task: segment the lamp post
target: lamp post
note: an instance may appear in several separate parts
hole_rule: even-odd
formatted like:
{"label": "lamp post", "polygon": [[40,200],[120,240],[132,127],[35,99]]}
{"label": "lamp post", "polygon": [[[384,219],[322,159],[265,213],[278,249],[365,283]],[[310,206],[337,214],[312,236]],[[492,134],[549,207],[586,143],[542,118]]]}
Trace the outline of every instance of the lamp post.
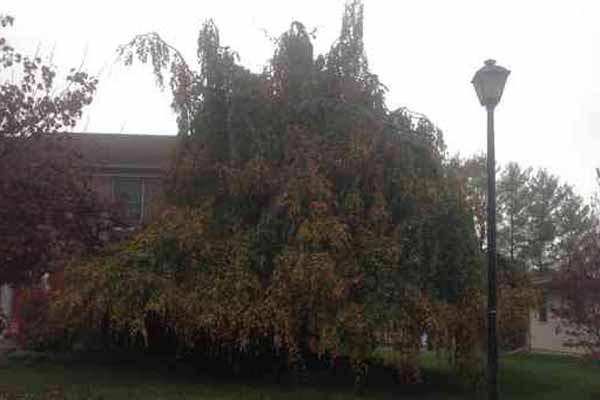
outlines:
{"label": "lamp post", "polygon": [[496,64],[495,60],[487,60],[482,68],[477,71],[472,81],[481,105],[487,108],[487,162],[488,184],[487,211],[487,231],[488,280],[488,391],[489,400],[498,400],[498,384],[497,380],[498,372],[497,308],[496,258],[496,199],[495,166],[494,125],[494,111],[501,98],[508,75],[510,71]]}

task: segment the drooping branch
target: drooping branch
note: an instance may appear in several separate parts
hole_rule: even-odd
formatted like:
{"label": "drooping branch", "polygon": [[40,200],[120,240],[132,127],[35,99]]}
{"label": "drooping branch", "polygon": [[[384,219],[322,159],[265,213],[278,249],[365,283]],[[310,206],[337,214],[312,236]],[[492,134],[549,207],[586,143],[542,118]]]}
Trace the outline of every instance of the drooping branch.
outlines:
{"label": "drooping branch", "polygon": [[154,32],[137,35],[128,43],[119,47],[117,51],[118,57],[126,66],[132,66],[134,58],[144,64],[151,63],[157,86],[163,90],[165,86],[165,71],[170,74],[169,84],[173,97],[171,106],[177,115],[177,120],[180,133],[185,134],[189,133],[190,129],[191,116],[196,104],[193,92],[193,87],[197,77],[185,60],[181,52],[161,38],[159,34]]}

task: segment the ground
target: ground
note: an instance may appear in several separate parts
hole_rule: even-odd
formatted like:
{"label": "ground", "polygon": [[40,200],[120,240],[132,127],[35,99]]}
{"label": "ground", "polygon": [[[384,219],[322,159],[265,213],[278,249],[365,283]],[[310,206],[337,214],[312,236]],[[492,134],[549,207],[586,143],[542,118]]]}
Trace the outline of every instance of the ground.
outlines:
{"label": "ground", "polygon": [[[290,400],[305,399],[324,400],[353,398],[352,389],[346,385],[319,385],[293,389],[289,386],[226,381],[170,372],[163,368],[159,369],[148,367],[137,368],[111,365],[85,364],[69,362],[34,360],[11,361],[0,369],[0,400],[24,397],[10,397],[1,393],[48,393],[44,399],[60,399],[64,398],[85,400],[98,399],[134,399],[245,400]],[[536,355],[513,355],[502,358],[500,381],[502,389],[502,399],[552,400],[556,399],[587,400],[600,399],[600,365],[572,358]],[[475,399],[484,398],[483,393],[471,394],[460,390],[453,382],[442,362],[427,360],[425,367],[429,384],[408,386],[386,385],[370,388],[363,400],[388,399],[426,400],[441,399]]]}

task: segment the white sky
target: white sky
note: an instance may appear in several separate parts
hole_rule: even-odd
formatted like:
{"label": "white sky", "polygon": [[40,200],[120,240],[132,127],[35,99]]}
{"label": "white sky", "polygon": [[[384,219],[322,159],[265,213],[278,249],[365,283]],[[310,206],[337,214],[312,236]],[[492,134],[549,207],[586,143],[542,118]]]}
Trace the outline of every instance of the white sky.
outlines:
{"label": "white sky", "polygon": [[[594,168],[599,166],[600,126],[600,2],[593,0],[402,0],[365,0],[365,42],[371,68],[389,88],[388,103],[390,108],[404,106],[427,115],[444,130],[449,150],[466,155],[485,150],[485,111],[479,105],[469,80],[486,58],[493,58],[512,71],[496,115],[496,149],[498,162],[516,161],[536,167],[546,167],[574,185],[586,196],[595,190]],[[100,76],[100,86],[94,103],[84,117],[80,129],[92,132],[154,133],[175,134],[176,128],[168,94],[156,90],[150,69],[128,69],[115,63],[115,48],[139,33],[156,31],[186,55],[189,63],[194,64],[197,33],[203,19],[214,18],[220,29],[222,43],[239,52],[242,64],[259,71],[272,54],[273,48],[263,31],[277,37],[294,20],[301,20],[309,29],[317,27],[318,37],[314,44],[317,52],[325,52],[338,35],[344,0],[228,0],[164,1],[2,0],[0,12],[12,14],[17,19],[9,37],[18,48],[33,52],[40,45],[42,54],[49,55],[54,48],[54,63],[62,69],[83,65],[88,71]]]}

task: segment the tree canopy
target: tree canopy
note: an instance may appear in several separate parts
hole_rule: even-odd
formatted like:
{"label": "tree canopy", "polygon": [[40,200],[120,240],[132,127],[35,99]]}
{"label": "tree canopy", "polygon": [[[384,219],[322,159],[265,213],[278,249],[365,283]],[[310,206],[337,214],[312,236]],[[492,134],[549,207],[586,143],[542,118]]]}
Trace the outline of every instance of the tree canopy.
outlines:
{"label": "tree canopy", "polygon": [[578,238],[576,245],[570,247],[569,257],[562,262],[559,269],[553,276],[551,287],[559,296],[560,302],[551,310],[556,317],[560,318],[558,328],[567,338],[564,344],[568,346],[576,347],[585,351],[596,359],[600,356],[600,225],[597,198],[590,225]]}
{"label": "tree canopy", "polygon": [[91,103],[98,80],[79,70],[70,70],[61,89],[56,87],[56,68],[45,62],[38,56],[25,55],[16,50],[2,34],[2,29],[9,29],[15,20],[9,15],[0,15],[0,239],[0,283],[30,283],[52,268],[52,264],[66,254],[72,254],[83,248],[97,244],[97,218],[101,209],[87,186],[78,164],[77,152],[63,132],[73,127],[82,114],[82,110]]}
{"label": "tree canopy", "polygon": [[310,354],[329,358],[350,357],[359,373],[377,345],[390,344],[403,353],[400,369],[407,379],[415,378],[416,358],[425,332],[432,347],[452,351],[458,364],[470,359],[483,344],[484,328],[481,295],[483,271],[471,210],[461,180],[447,157],[441,131],[427,119],[404,109],[390,111],[385,104],[386,88],[369,69],[363,43],[363,4],[352,0],[345,8],[340,35],[327,54],[314,55],[311,33],[297,21],[277,39],[273,57],[261,73],[253,73],[239,64],[238,54],[222,44],[214,21],[203,24],[198,39],[198,70],[193,70],[178,51],[154,33],[138,36],[118,51],[127,65],[137,60],[151,64],[159,85],[164,85],[168,76],[181,142],[168,178],[164,217],[126,243],[108,250],[104,256],[72,265],[66,273],[66,288],[55,304],[73,325],[105,325],[115,332],[126,332],[151,344],[153,337],[149,317],[164,337],[167,333],[187,347],[211,355],[231,349],[244,353],[281,352],[293,367],[301,369]]}
{"label": "tree canopy", "polygon": [[[563,263],[568,263],[579,240],[586,234],[592,223],[592,207],[576,192],[573,187],[545,169],[525,168],[514,162],[498,167],[499,179],[497,201],[498,223],[498,251],[500,255],[507,258],[511,264],[518,265],[525,271],[547,271],[559,268]],[[476,155],[470,158],[453,160],[457,169],[462,177],[473,212],[481,250],[486,247],[487,213],[486,209],[487,195],[487,176],[485,155]]]}

